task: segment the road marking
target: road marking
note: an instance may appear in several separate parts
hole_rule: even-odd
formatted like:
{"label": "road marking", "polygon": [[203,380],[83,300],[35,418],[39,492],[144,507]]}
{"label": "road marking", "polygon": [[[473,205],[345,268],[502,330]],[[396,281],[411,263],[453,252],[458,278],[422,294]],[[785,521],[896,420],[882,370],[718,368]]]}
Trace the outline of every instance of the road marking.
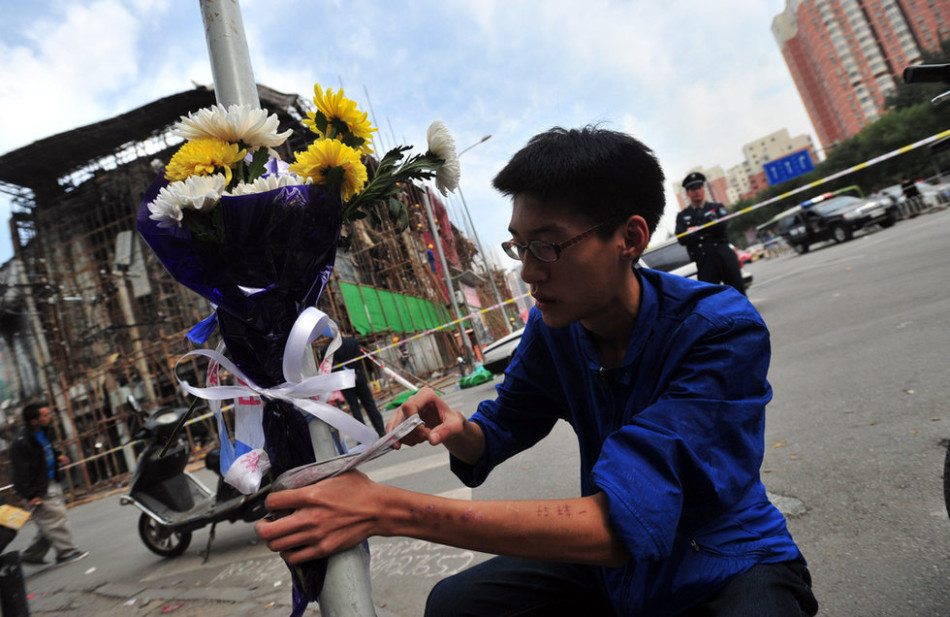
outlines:
{"label": "road marking", "polygon": [[449,457],[447,453],[441,453],[413,460],[366,472],[370,479],[381,484],[398,478],[423,472],[443,466],[448,466],[449,462]]}
{"label": "road marking", "polygon": [[472,492],[471,488],[465,487],[462,487],[440,493],[435,496],[453,499],[465,500],[472,501]]}

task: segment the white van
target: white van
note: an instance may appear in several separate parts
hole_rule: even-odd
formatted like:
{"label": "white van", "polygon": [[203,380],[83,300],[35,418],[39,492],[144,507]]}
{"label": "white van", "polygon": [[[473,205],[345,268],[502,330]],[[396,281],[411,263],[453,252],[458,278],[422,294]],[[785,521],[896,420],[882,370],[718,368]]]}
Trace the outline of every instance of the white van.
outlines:
{"label": "white van", "polygon": [[[697,268],[695,263],[690,259],[685,246],[679,243],[675,238],[660,245],[649,249],[642,254],[639,263],[644,267],[695,279],[697,275]],[[753,277],[740,263],[741,270],[746,289],[752,285]]]}

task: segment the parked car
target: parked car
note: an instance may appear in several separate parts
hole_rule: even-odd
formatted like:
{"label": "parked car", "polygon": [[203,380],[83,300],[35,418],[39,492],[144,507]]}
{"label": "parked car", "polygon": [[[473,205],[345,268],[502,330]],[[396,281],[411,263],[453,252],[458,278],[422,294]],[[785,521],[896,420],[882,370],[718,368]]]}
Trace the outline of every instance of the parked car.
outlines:
{"label": "parked car", "polygon": [[524,327],[488,345],[482,349],[483,364],[484,368],[494,374],[500,374],[504,372],[508,366],[519,343],[524,331]]}
{"label": "parked car", "polygon": [[[950,202],[950,183],[946,183],[934,184],[923,181],[916,181],[916,185],[925,207],[936,207],[944,203]],[[901,185],[897,184],[883,188],[880,192],[885,194],[891,197],[895,204],[902,204],[906,199]]]}
{"label": "parked car", "polygon": [[[674,239],[649,249],[642,254],[639,262],[641,266],[656,270],[667,272],[694,279],[697,277],[697,268],[695,263],[690,259],[685,246]],[[752,285],[753,275],[742,267],[742,276],[747,289]],[[740,260],[740,267],[744,265]]]}
{"label": "parked car", "polygon": [[734,249],[741,266],[743,266],[753,260],[752,255],[747,249],[738,249],[736,248]]}
{"label": "parked car", "polygon": [[756,261],[765,257],[766,257],[766,249],[764,243],[757,243],[749,246],[745,249],[751,261]]}
{"label": "parked car", "polygon": [[851,239],[855,231],[875,225],[890,227],[900,218],[896,206],[886,197],[878,196],[862,199],[848,195],[839,195],[818,201],[812,200],[809,206],[792,208],[779,218],[776,231],[800,254],[807,252],[812,244],[827,240],[833,240],[840,243]]}

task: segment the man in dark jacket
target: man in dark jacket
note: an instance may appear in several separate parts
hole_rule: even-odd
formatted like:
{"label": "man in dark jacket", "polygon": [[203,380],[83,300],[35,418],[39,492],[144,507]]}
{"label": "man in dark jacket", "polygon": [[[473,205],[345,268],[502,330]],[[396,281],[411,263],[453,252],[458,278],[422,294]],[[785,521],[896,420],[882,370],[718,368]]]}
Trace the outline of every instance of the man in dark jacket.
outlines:
{"label": "man in dark jacket", "polygon": [[56,563],[61,564],[79,560],[89,554],[76,548],[67,523],[65,499],[60,483],[61,475],[60,466],[69,462],[67,457],[54,448],[46,429],[50,426],[53,416],[49,407],[43,404],[28,404],[22,411],[23,427],[11,446],[11,461],[13,466],[15,490],[27,503],[32,512],[32,519],[39,530],[30,546],[23,552],[22,561],[29,564],[46,564],[44,557],[51,546],[56,550]]}
{"label": "man in dark jacket", "polygon": [[682,184],[691,203],[678,213],[675,230],[679,243],[685,245],[690,257],[697,264],[697,278],[701,281],[715,284],[724,283],[733,287],[741,293],[746,294],[738,259],[728,241],[725,223],[719,223],[698,231],[694,230],[726,216],[727,212],[722,204],[706,201],[705,185],[706,177],[698,172],[692,172],[686,176]]}
{"label": "man in dark jacket", "polygon": [[[352,415],[358,420],[365,424],[361,410],[361,403],[366,412],[373,427],[380,436],[386,435],[385,425],[376,404],[363,364],[363,360],[349,363],[344,368],[354,369],[356,376],[356,382],[355,387],[341,391]],[[334,363],[337,364],[354,360],[362,355],[358,341],[352,337],[343,337],[341,347],[335,352]]]}

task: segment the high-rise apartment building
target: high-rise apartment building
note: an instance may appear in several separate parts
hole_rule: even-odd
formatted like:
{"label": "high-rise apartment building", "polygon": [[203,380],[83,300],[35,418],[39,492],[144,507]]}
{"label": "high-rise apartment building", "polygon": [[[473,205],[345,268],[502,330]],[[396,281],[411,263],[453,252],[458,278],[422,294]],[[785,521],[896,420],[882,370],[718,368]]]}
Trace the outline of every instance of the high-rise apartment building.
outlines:
{"label": "high-rise apartment building", "polygon": [[886,95],[895,88],[905,67],[921,60],[921,50],[938,50],[941,38],[950,38],[950,0],[787,0],[786,10],[774,19],[772,29],[822,145],[827,148],[855,134],[881,114]]}

